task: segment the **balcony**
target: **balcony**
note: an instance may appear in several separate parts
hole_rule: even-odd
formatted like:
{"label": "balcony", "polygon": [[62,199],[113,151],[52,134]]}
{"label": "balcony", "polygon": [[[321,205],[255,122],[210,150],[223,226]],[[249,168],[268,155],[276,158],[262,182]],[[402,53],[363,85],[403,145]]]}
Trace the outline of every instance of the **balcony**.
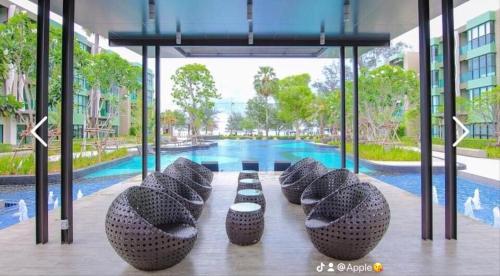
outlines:
{"label": "balcony", "polygon": [[487,66],[489,67],[482,68],[479,70],[470,71],[462,73],[460,76],[460,82],[462,83],[475,80],[479,80],[485,78],[494,77],[496,73],[496,67],[494,66]]}
{"label": "balcony", "polygon": [[431,57],[431,63],[442,63],[443,61],[443,55],[437,55],[433,57]]}

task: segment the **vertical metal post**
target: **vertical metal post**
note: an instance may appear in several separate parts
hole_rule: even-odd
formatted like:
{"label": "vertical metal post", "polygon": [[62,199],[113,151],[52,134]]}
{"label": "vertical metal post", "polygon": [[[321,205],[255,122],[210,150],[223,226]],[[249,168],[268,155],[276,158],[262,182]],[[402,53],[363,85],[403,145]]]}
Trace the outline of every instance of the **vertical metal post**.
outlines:
{"label": "vertical metal post", "polygon": [[[48,116],[48,97],[49,67],[49,41],[50,7],[50,0],[38,0],[37,31],[37,73],[36,88],[36,121],[39,122]],[[48,243],[48,152],[46,147],[37,141],[35,147],[35,167],[36,189],[36,243]],[[48,128],[46,122],[37,129],[37,133],[44,141],[48,141]]]}
{"label": "vertical metal post", "polygon": [[358,116],[359,113],[358,108],[358,90],[359,86],[358,79],[358,47],[354,45],[353,50],[353,143],[354,173],[359,174],[359,130],[358,125],[359,121]]}
{"label": "vertical metal post", "polygon": [[345,67],[345,47],[341,45],[340,50],[340,64],[341,76],[340,80],[341,104],[341,168],[346,168],[346,106],[345,108],[346,103],[345,86],[346,88],[345,81],[346,76]]}
{"label": "vertical metal post", "polygon": [[156,125],[155,130],[155,162],[156,160],[155,168],[158,173],[161,169],[161,94],[160,87],[161,83],[160,72],[160,63],[161,59],[160,54],[160,46],[156,46],[155,49],[155,116],[156,122],[155,120]]}
{"label": "vertical metal post", "polygon": [[148,101],[147,103],[148,95],[148,46],[143,46],[142,51],[142,71],[143,69],[142,76],[142,178],[145,179],[148,173],[147,161],[148,155],[148,120],[147,116],[148,110]]}
{"label": "vertical metal post", "polygon": [[73,66],[74,40],[74,16],[75,0],[64,0],[63,5],[63,22],[62,45],[62,100],[61,111],[62,115],[61,122],[62,127],[61,136],[61,203],[61,221],[67,221],[67,227],[62,227],[61,232],[61,243],[70,244],[73,242],[73,164],[73,151],[72,147],[73,141]]}
{"label": "vertical metal post", "polygon": [[423,240],[432,239],[433,235],[432,191],[432,151],[431,128],[431,89],[430,80],[431,76],[430,69],[430,33],[429,0],[419,0],[418,4],[419,28],[419,37],[420,95],[421,131],[420,129],[421,149],[421,235]]}
{"label": "vertical metal post", "polygon": [[445,235],[446,239],[457,239],[457,211],[456,198],[457,194],[456,185],[457,178],[456,157],[456,148],[452,146],[456,138],[456,126],[453,118],[456,112],[455,105],[455,57],[454,53],[455,49],[454,36],[453,0],[442,0],[443,53],[444,79],[444,117],[445,139]]}

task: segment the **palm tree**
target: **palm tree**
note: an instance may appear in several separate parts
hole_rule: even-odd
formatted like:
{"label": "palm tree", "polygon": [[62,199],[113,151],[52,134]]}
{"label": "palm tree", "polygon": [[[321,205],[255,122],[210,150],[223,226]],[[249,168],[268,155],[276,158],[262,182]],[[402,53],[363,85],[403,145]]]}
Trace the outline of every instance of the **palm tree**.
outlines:
{"label": "palm tree", "polygon": [[269,129],[269,110],[268,97],[273,96],[276,92],[278,88],[278,80],[275,73],[273,68],[268,66],[259,67],[259,71],[254,77],[254,87],[257,93],[265,98],[266,102],[266,119],[265,123],[266,137],[268,137]]}
{"label": "palm tree", "polygon": [[166,112],[162,113],[162,122],[167,126],[168,134],[169,136],[173,136],[173,126],[177,123],[177,119],[173,111],[171,111],[167,110]]}

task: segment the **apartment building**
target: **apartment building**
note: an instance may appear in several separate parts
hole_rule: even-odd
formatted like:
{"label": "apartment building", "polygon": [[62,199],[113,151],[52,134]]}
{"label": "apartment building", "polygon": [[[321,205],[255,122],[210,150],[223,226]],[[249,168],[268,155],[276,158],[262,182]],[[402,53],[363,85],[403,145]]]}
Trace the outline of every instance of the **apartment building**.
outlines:
{"label": "apartment building", "polygon": [[[500,43],[497,43],[500,32],[500,10],[495,11],[489,11],[468,21],[466,25],[456,28],[455,36],[456,46],[456,90],[457,96],[460,96],[462,101],[471,101],[485,91],[490,90],[500,83],[500,58],[498,54],[500,51]],[[443,73],[443,58],[442,37],[436,37],[431,40],[431,96],[433,120],[433,136],[440,137],[444,135],[442,115],[443,111],[443,88],[444,84]],[[487,120],[475,112],[465,113],[460,108],[460,104],[457,104],[457,115],[463,118],[471,132],[470,137],[477,138],[491,138],[495,136],[495,124],[499,122]]]}
{"label": "apartment building", "polygon": [[[76,74],[74,80],[78,89],[74,91],[74,111],[73,119],[74,123],[73,130],[73,136],[76,138],[82,138],[84,134],[86,115],[89,97],[89,92],[91,88],[83,76]],[[127,96],[120,102],[119,111],[119,116],[109,122],[114,130],[115,135],[128,135],[132,122],[132,109],[137,101],[137,96],[135,92],[129,92]],[[4,117],[0,116],[0,144],[10,144],[15,145],[20,142],[21,134],[26,128],[26,126],[17,116]],[[84,34],[75,33],[76,41],[76,46],[90,53],[95,43],[88,40]],[[148,70],[148,102],[153,103],[154,87],[153,82],[154,78],[154,74],[152,70]],[[20,9],[12,6],[7,7],[0,5],[0,24],[7,21],[9,14],[13,12],[12,9]],[[110,103],[103,98],[104,102],[102,103],[101,107],[99,120],[103,121],[108,119],[110,110]],[[120,93],[118,86],[108,91],[101,91],[104,97],[108,92],[117,95]],[[0,97],[5,97],[4,83],[0,83]],[[141,82],[140,78],[137,82]]]}

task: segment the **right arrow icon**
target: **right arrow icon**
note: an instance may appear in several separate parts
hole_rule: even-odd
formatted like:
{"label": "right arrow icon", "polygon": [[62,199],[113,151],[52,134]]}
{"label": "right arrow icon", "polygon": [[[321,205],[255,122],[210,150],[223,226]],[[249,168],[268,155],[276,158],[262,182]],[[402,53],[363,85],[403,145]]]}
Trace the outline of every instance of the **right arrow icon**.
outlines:
{"label": "right arrow icon", "polygon": [[459,119],[455,116],[453,116],[453,120],[464,130],[464,132],[459,138],[453,145],[453,147],[457,147],[457,146],[470,132]]}

